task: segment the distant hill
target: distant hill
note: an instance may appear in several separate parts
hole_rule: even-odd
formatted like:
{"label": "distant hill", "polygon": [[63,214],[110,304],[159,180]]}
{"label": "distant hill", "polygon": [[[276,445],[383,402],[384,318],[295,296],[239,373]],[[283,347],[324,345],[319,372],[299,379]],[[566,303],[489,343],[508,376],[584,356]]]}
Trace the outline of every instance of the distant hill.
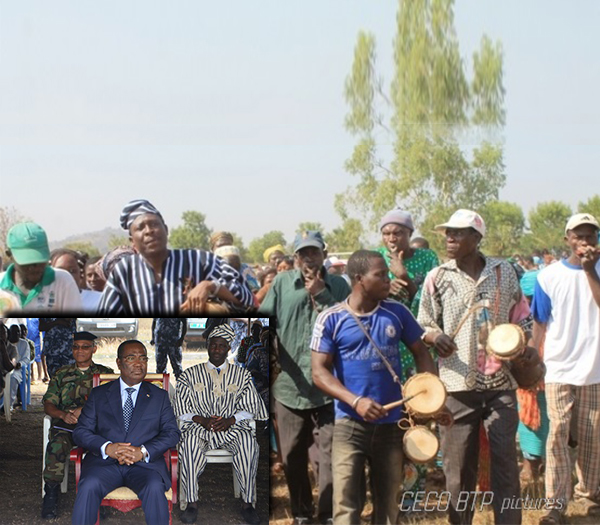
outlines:
{"label": "distant hill", "polygon": [[102,254],[106,253],[108,250],[108,243],[111,237],[122,237],[126,236],[126,232],[117,228],[105,228],[105,229],[98,231],[74,235],[58,241],[50,241],[50,248],[51,250],[62,247],[67,244],[77,242],[88,242],[95,246]]}

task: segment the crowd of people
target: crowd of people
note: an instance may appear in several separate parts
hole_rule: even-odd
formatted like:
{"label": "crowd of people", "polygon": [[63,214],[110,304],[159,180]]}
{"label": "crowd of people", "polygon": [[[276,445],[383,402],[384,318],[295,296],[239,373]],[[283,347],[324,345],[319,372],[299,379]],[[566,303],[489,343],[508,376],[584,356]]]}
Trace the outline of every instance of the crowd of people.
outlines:
{"label": "crowd of people", "polygon": [[[442,264],[423,238],[411,239],[414,229],[411,215],[401,210],[392,210],[380,220],[382,247],[375,251],[359,250],[351,255],[342,275],[338,258],[326,263],[326,246],[318,232],[304,232],[294,240],[295,269],[276,275],[259,311],[276,316],[278,342],[277,375],[271,390],[280,456],[285,474],[294,524],[329,523],[343,525],[360,523],[369,488],[373,505],[371,523],[398,523],[406,509],[398,504],[407,485],[407,456],[398,420],[412,419],[409,411],[385,406],[402,398],[402,385],[414,374],[428,372],[439,376],[448,395],[444,406],[434,415],[441,441],[440,458],[446,485],[448,518],[451,524],[472,524],[477,487],[495,494],[490,504],[496,523],[517,524],[522,522],[523,505],[509,503],[521,501],[521,482],[545,473],[545,492],[536,502],[535,510],[543,510],[540,525],[564,523],[569,501],[574,499],[587,515],[599,516],[600,455],[596,449],[600,441],[600,256],[597,219],[586,212],[572,216],[565,226],[566,253],[559,261],[548,253],[506,259],[485,256],[479,247],[486,234],[485,220],[473,210],[459,210],[435,229],[446,238],[446,253]],[[510,325],[521,341],[510,359],[490,348],[489,337],[496,327]],[[577,445],[576,486],[571,487],[572,466],[568,448]],[[318,486],[318,497],[313,499],[309,462]]]}
{"label": "crowd of people", "polygon": [[[249,266],[241,262],[238,249],[233,244],[233,236],[227,232],[217,232],[211,238],[211,251],[196,249],[168,249],[168,228],[160,212],[147,200],[138,199],[127,203],[120,216],[120,225],[129,234],[130,245],[115,248],[98,259],[91,259],[79,252],[63,248],[50,251],[47,236],[41,225],[30,222],[16,224],[8,231],[6,242],[6,256],[10,263],[0,275],[0,313],[21,310],[27,312],[89,313],[105,316],[136,315],[183,315],[209,312],[222,314],[243,313],[258,306],[269,284],[268,272],[257,277]],[[265,261],[276,266],[284,253],[270,249]]]}
{"label": "crowd of people", "polygon": [[[181,361],[181,345],[185,336],[186,318],[154,318],[151,344],[156,346],[156,373],[164,373],[169,357],[176,377],[175,391],[170,400],[168,393],[144,380],[149,366],[147,349],[140,340],[126,340],[118,346],[116,363],[121,378],[92,389],[93,374],[114,373],[112,368],[94,362],[97,337],[90,332],[76,331],[75,318],[36,319],[42,333],[42,355],[49,349],[55,351],[47,358],[49,381],[43,400],[44,411],[52,420],[46,451],[44,474],[44,495],[41,514],[44,519],[56,518],[61,485],[72,447],[78,445],[91,452],[84,457],[72,518],[75,525],[96,523],[101,501],[106,494],[123,485],[132,489],[141,500],[147,523],[163,525],[170,521],[165,493],[171,485],[163,455],[168,448],[178,448],[181,500],[188,503],[180,518],[183,523],[195,523],[198,517],[199,479],[206,465],[206,451],[224,448],[232,453],[233,465],[240,488],[241,516],[245,523],[258,524],[260,519],[256,510],[256,481],[259,454],[254,421],[268,420],[264,391],[269,376],[268,359],[270,341],[273,336],[265,319],[253,321],[251,334],[247,327],[239,344],[249,349],[243,363],[236,364],[232,357],[232,346],[240,325],[248,326],[250,319],[208,318],[204,335],[207,341],[208,361],[183,369]],[[3,380],[8,371],[27,370],[36,345],[29,340],[24,318],[9,318],[0,323],[0,362]],[[11,380],[19,382],[18,375],[13,372]]]}
{"label": "crowd of people", "polygon": [[[400,209],[389,210],[380,220],[381,246],[375,250],[358,250],[345,260],[329,255],[320,231],[301,231],[295,238],[291,257],[281,244],[266,249],[259,273],[243,262],[230,232],[216,232],[211,238],[211,251],[167,249],[168,229],[159,211],[146,200],[130,201],[121,214],[121,225],[128,231],[133,248],[122,248],[86,265],[78,262],[80,280],[99,293],[96,312],[108,314],[145,313],[178,315],[226,306],[227,313],[257,308],[260,315],[274,316],[277,336],[270,355],[252,350],[262,341],[257,329],[252,341],[236,341],[233,363],[255,370],[255,383],[272,416],[272,442],[285,473],[294,523],[357,523],[370,490],[373,502],[372,523],[396,523],[404,511],[397,506],[402,490],[425,488],[427,469],[406,457],[402,442],[406,431],[396,425],[399,420],[412,420],[408,409],[384,407],[402,397],[402,386],[416,374],[427,372],[439,377],[447,393],[446,405],[434,415],[441,446],[437,459],[447,485],[449,523],[472,523],[475,488],[485,486],[496,495],[491,503],[495,523],[521,523],[523,506],[503,504],[521,496],[521,484],[545,476],[542,525],[564,522],[569,500],[576,499],[590,515],[599,515],[600,455],[597,450],[600,428],[600,256],[597,219],[586,212],[573,215],[565,226],[565,252],[558,257],[546,251],[507,259],[483,255],[480,245],[486,235],[485,219],[473,210],[458,210],[435,230],[445,238],[446,253],[437,255],[423,237],[415,237],[412,215]],[[6,243],[14,262],[0,278],[0,287],[24,309],[62,305],[77,268],[64,250],[51,256],[39,225],[15,225]],[[190,380],[178,365],[185,327],[176,319],[160,318],[156,326],[170,326],[170,337],[157,341],[157,357],[164,368],[168,357],[179,380]],[[519,337],[519,347],[507,357],[489,346],[490,334],[505,324]],[[578,446],[577,484],[572,488],[569,447]],[[190,506],[186,519],[194,519],[195,485],[186,481]],[[202,471],[202,458],[186,468],[186,477]],[[49,355],[45,360],[49,370],[64,363]],[[203,429],[196,428],[188,446],[194,449]],[[311,483],[311,467],[318,487],[315,500]],[[205,431],[210,420],[195,420]],[[397,463],[393,476],[388,466]]]}

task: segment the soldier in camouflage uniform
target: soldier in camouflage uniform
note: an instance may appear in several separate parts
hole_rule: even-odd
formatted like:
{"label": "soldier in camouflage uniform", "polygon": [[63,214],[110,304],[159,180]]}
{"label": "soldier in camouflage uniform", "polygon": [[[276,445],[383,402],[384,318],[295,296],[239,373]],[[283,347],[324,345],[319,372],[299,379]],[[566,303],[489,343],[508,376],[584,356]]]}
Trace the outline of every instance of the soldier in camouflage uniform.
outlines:
{"label": "soldier in camouflage uniform", "polygon": [[72,349],[73,339],[73,335],[76,330],[76,318],[39,318],[39,330],[45,332],[44,336],[43,353],[45,357],[48,371],[51,378],[59,368],[74,362]]}
{"label": "soldier in camouflage uniform", "polygon": [[150,344],[155,345],[157,366],[156,373],[165,373],[167,369],[167,358],[170,359],[172,370],[177,379],[183,371],[182,364],[182,346],[187,330],[187,318],[154,318],[152,325],[152,340]]}
{"label": "soldier in camouflage uniform", "polygon": [[59,489],[73,444],[72,433],[82,408],[92,388],[93,373],[113,373],[112,369],[93,362],[92,357],[96,350],[95,336],[88,332],[79,332],[74,334],[72,346],[72,354],[76,363],[61,367],[51,379],[46,393],[43,398],[44,409],[47,414],[52,417],[52,425],[46,452],[46,466],[43,474],[45,485],[45,493],[42,510],[42,519],[52,519],[56,517]]}

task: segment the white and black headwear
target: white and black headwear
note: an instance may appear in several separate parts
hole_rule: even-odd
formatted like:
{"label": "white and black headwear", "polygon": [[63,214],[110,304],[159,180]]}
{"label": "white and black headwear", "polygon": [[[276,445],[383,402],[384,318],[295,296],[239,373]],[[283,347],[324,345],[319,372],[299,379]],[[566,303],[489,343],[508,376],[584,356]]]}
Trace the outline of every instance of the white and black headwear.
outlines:
{"label": "white and black headwear", "polygon": [[120,216],[120,224],[123,229],[128,230],[135,219],[144,214],[149,213],[159,216],[164,224],[164,220],[162,216],[155,206],[147,200],[141,199],[137,199],[129,202],[123,209]]}
{"label": "white and black headwear", "polygon": [[228,324],[220,324],[222,325],[215,326],[208,336],[208,339],[216,338],[217,337],[221,337],[225,339],[230,345],[233,340],[235,335],[233,328]]}

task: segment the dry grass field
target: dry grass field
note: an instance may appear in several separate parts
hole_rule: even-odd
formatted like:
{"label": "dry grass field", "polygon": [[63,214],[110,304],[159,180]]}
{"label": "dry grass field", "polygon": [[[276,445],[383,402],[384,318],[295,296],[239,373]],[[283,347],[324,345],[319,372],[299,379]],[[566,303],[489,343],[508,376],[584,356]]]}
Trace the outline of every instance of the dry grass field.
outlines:
{"label": "dry grass field", "polygon": [[[289,511],[288,493],[283,473],[271,468],[270,478],[271,482],[271,492],[270,525],[292,525],[292,517]],[[402,516],[402,523],[409,525],[446,525],[448,521],[446,514],[442,512],[420,512]],[[587,517],[583,515],[583,510],[580,505],[571,502],[567,514],[568,522],[574,525],[599,525],[600,517]],[[485,507],[483,511],[476,511],[474,519],[474,525],[494,525],[494,516],[491,508]],[[539,520],[546,512],[539,510],[524,510],[522,516],[522,525],[538,525]],[[523,498],[527,495],[531,498],[538,499],[543,496],[539,490],[532,487],[524,488]],[[369,525],[372,507],[370,502],[368,502],[362,515],[362,525]],[[428,484],[428,490],[444,491],[443,486],[431,480]],[[316,502],[316,490],[313,494]]]}

